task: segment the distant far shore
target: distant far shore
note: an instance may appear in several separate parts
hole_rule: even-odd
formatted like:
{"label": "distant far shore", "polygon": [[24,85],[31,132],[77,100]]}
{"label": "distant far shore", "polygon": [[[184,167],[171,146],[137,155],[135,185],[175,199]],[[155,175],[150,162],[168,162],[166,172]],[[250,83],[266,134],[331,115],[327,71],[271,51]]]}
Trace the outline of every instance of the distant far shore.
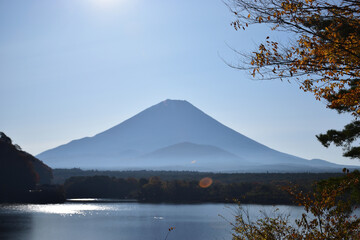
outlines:
{"label": "distant far shore", "polygon": [[100,202],[104,203],[119,202],[158,203],[188,204],[211,203],[232,203],[239,202],[245,204],[293,205],[293,199],[283,188],[291,184],[295,184],[305,191],[311,191],[314,183],[326,179],[342,176],[344,173],[224,173],[214,173],[177,171],[108,171],[92,170],[70,169],[54,169],[53,171],[55,184],[63,184],[65,195],[69,202]]}
{"label": "distant far shore", "polygon": [[279,173],[274,172],[254,173],[221,173],[209,172],[187,171],[167,171],[145,170],[86,170],[78,168],[72,168],[68,169],[53,169],[53,184],[63,184],[69,177],[86,176],[106,176],[120,178],[149,178],[155,176],[157,176],[164,180],[199,180],[205,177],[210,177],[217,180],[228,183],[235,182],[269,181],[274,180],[302,180],[306,176],[311,182],[326,179],[332,177],[337,177],[342,175],[342,168],[335,172],[328,172],[314,173],[310,172],[292,173],[281,172]]}

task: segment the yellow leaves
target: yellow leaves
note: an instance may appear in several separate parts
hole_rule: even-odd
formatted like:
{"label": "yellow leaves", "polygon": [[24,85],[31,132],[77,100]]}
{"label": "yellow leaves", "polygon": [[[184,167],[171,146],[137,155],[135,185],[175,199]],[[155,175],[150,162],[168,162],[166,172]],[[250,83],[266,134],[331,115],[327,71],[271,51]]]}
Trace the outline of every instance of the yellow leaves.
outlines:
{"label": "yellow leaves", "polygon": [[[271,42],[267,36],[264,44],[259,45],[258,51],[253,53],[249,62],[255,71],[251,74],[255,77],[255,73],[272,73],[276,76],[294,78],[300,82],[302,89],[313,93],[316,99],[324,98],[341,90],[348,90],[352,80],[360,78],[360,5],[356,4],[345,6],[340,5],[337,1],[333,2],[314,0],[283,0],[265,1],[236,0],[236,4],[245,7],[233,11],[239,20],[233,25],[235,29],[248,27],[252,23],[271,23],[271,29],[276,31],[280,28],[295,33],[288,46],[282,47],[275,42]],[[355,116],[359,116],[360,102],[353,99],[359,98],[360,93],[347,93],[349,97],[343,96],[341,101],[330,103],[330,107],[341,106],[348,106],[353,107]],[[305,81],[310,79],[312,85]],[[330,84],[335,82],[341,82],[341,84]]]}
{"label": "yellow leaves", "polygon": [[329,239],[359,239],[358,230],[360,221],[356,216],[352,216],[351,213],[354,209],[351,203],[351,197],[348,193],[354,188],[358,188],[359,174],[352,173],[339,178],[327,180],[318,184],[312,192],[301,192],[296,185],[289,186],[284,188],[289,194],[293,196],[299,206],[304,207],[304,213],[293,222],[288,218],[274,211],[271,216],[265,215],[256,221],[252,221],[248,217],[248,212],[239,205],[239,212],[235,219],[233,239],[278,239],[291,240],[295,239],[299,240],[316,239],[326,240]]}
{"label": "yellow leaves", "polygon": [[256,69],[254,68],[251,75],[254,77],[255,77],[256,71]]}

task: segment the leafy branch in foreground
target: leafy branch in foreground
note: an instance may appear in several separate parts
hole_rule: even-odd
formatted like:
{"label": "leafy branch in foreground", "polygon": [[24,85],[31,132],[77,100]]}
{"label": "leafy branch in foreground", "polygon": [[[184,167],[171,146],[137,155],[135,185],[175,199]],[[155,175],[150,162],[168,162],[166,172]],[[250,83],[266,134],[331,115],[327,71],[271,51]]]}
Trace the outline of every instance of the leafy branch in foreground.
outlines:
{"label": "leafy branch in foreground", "polygon": [[[352,0],[329,1],[318,0],[228,0],[228,4],[236,19],[232,24],[236,30],[245,29],[254,24],[268,24],[272,30],[286,31],[292,34],[287,47],[276,41],[272,41],[268,36],[258,47],[258,50],[249,55],[243,54],[248,58],[249,68],[254,76],[258,74],[281,78],[295,79],[299,81],[303,90],[312,92],[316,98],[328,100],[330,96],[337,95],[337,98],[333,98],[328,106],[332,108],[348,105],[355,116],[360,116],[360,104],[357,100],[360,96],[359,84],[360,72],[360,2]],[[349,91],[338,95],[344,89]],[[351,88],[350,84],[355,84],[356,88]],[[247,69],[243,66],[238,67],[242,69]]]}
{"label": "leafy branch in foreground", "polygon": [[352,146],[352,144],[356,139],[360,137],[360,121],[353,121],[352,123],[345,125],[344,129],[339,131],[335,130],[332,129],[327,131],[326,134],[320,134],[316,136],[321,143],[326,147],[329,147],[331,143],[333,143],[337,146],[342,146],[344,151],[343,155],[346,157],[355,158],[359,158],[360,160],[360,147],[358,146]]}
{"label": "leafy branch in foreground", "polygon": [[236,217],[236,222],[233,226],[234,231],[233,236],[233,240],[248,239],[294,239],[298,240],[309,239],[360,239],[360,219],[353,213],[356,208],[355,204],[359,202],[359,185],[360,173],[356,171],[352,173],[347,173],[344,177],[331,179],[320,182],[316,185],[314,191],[309,193],[305,193],[294,187],[289,187],[285,190],[295,198],[295,202],[300,206],[304,207],[304,212],[300,218],[296,219],[294,223],[289,220],[288,216],[278,215],[274,217],[265,216],[253,222],[247,213],[240,207],[240,213]]}
{"label": "leafy branch in foreground", "polygon": [[[336,110],[340,113],[348,112],[352,114],[356,120],[360,115],[360,0],[341,0],[337,1],[315,0],[226,0],[227,4],[236,18],[231,24],[236,30],[245,29],[255,24],[265,24],[275,31],[284,31],[290,33],[286,44],[272,40],[269,36],[260,43],[255,51],[248,53],[236,51],[241,57],[242,64],[232,67],[242,70],[250,70],[253,77],[260,77],[260,79],[272,79],[277,78],[297,81],[304,91],[311,92],[319,100],[326,100],[328,108]],[[340,144],[334,134],[333,130],[325,134],[321,134],[319,139],[326,147],[332,142],[337,146],[345,147],[344,157],[359,158],[360,147],[348,148],[349,144],[360,137],[360,130],[353,127],[351,135],[347,140],[344,134]],[[341,133],[348,133],[349,129],[345,128]],[[348,125],[355,125],[355,122]]]}

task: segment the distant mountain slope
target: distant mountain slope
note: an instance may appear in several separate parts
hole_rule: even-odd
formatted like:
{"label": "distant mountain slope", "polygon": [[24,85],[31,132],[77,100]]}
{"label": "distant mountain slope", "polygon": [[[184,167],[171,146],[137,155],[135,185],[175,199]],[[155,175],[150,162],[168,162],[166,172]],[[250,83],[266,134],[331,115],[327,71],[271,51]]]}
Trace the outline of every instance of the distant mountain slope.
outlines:
{"label": "distant mountain slope", "polygon": [[151,153],[145,155],[144,158],[167,158],[171,156],[173,158],[190,158],[215,157],[234,159],[241,161],[239,157],[231,153],[225,151],[217,147],[206,145],[195,144],[188,142],[183,142],[162,148]]}
{"label": "distant mountain slope", "polygon": [[[187,154],[191,155],[190,146],[197,148],[193,153],[198,155],[201,147],[195,145],[208,145],[213,151],[215,147],[233,155],[241,165],[246,162],[255,165],[288,164],[309,164],[310,161],[271,149],[223,125],[186,101],[174,100],[166,100],[143,111],[129,119],[107,130],[92,137],[83,138],[41,153],[37,157],[54,167],[111,168],[129,168],[137,166],[143,156],[160,154],[157,160],[153,158],[152,163],[147,167],[156,166],[162,155],[167,151],[174,151],[174,149],[164,149],[159,153],[151,153],[157,150],[173,145],[179,148],[176,144],[187,142],[193,144],[186,147]],[[239,168],[239,164],[235,164],[230,159],[217,162],[219,169],[224,165],[233,165],[233,169]],[[176,154],[171,158],[169,157],[167,166],[176,166]]]}
{"label": "distant mountain slope", "polygon": [[195,144],[187,142],[180,143],[156,150],[156,151],[146,154],[135,159],[134,162],[138,166],[148,167],[152,166],[163,167],[165,166],[172,170],[176,170],[176,168],[183,170],[220,171],[227,171],[232,170],[235,166],[239,169],[245,166],[251,165],[250,163],[235,155],[217,147],[206,145]]}

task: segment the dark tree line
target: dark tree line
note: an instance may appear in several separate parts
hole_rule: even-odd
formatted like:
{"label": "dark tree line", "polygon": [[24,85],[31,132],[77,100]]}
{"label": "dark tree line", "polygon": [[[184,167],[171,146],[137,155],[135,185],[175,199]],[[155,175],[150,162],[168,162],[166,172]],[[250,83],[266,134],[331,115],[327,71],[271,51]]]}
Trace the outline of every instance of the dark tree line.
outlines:
{"label": "dark tree line", "polygon": [[341,176],[341,169],[339,169],[335,172],[329,173],[256,173],[220,173],[206,172],[184,171],[155,171],[151,170],[129,171],[92,170],[84,170],[77,168],[71,169],[53,169],[53,173],[54,177],[53,182],[57,184],[62,184],[70,177],[102,176],[106,176],[118,178],[134,178],[139,179],[143,178],[148,179],[151,177],[156,176],[160,177],[164,181],[180,180],[193,181],[198,181],[205,177],[210,177],[211,179],[225,183],[244,182],[267,182],[275,180],[276,181],[288,181],[296,183],[305,179],[307,179],[311,182],[334,177]]}
{"label": "dark tree line", "polygon": [[[200,186],[198,180],[163,180],[159,177],[141,178],[140,179],[130,178],[125,179],[106,176],[85,176],[81,177],[71,177],[65,182],[64,186],[67,198],[106,198],[129,199],[136,199],[141,202],[193,203],[212,202],[232,203],[236,199],[243,203],[270,204],[292,204],[292,198],[282,189],[290,183],[284,180],[263,181],[259,182],[236,182],[228,183],[215,180],[210,186],[205,188]],[[311,181],[305,179],[298,181],[298,185],[305,190],[311,190]]]}

